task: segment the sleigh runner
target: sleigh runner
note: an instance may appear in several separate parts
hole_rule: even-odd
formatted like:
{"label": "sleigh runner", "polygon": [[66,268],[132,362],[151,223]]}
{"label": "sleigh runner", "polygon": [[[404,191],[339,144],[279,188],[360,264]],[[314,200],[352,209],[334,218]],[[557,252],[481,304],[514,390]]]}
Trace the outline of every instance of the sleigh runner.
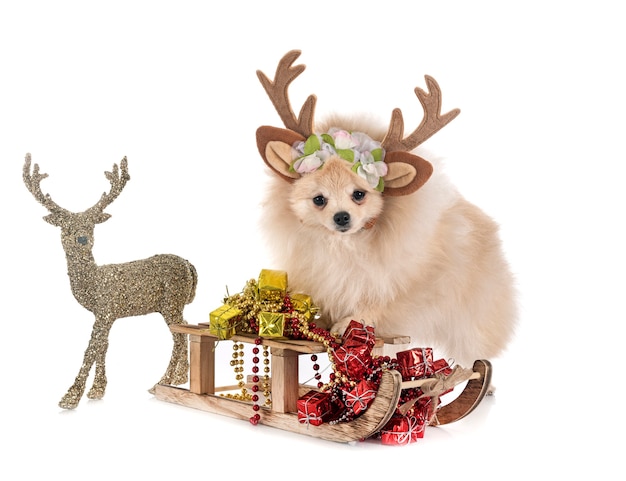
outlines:
{"label": "sleigh runner", "polygon": [[[383,371],[374,399],[364,412],[350,421],[312,425],[298,417],[297,400],[305,393],[316,389],[312,386],[300,384],[298,380],[299,356],[325,352],[325,347],[321,343],[313,341],[286,339],[262,339],[260,344],[269,349],[271,364],[271,407],[260,407],[258,423],[288,431],[337,442],[350,442],[366,439],[379,433],[397,411],[402,391],[430,384],[445,382],[442,378],[427,378],[403,382],[401,374],[396,370]],[[189,336],[190,369],[188,389],[164,384],[155,385],[154,396],[160,400],[238,419],[249,420],[252,412],[252,402],[224,396],[225,391],[234,390],[236,386],[215,386],[215,347],[219,339],[211,333],[207,324],[193,325],[170,325],[171,332]],[[476,360],[470,374],[460,378],[458,383],[449,377],[450,382],[444,386],[448,390],[467,381],[463,390],[453,401],[438,408],[428,425],[443,425],[462,419],[475,409],[487,393],[491,378],[491,364],[486,360]],[[254,343],[256,337],[244,334],[235,334],[231,340],[240,343]]]}

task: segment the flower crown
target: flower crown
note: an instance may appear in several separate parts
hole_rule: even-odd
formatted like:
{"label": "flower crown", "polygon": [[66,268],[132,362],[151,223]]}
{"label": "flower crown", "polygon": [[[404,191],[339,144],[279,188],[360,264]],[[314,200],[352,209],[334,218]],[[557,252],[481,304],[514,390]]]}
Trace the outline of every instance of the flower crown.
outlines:
{"label": "flower crown", "polygon": [[302,174],[313,172],[322,167],[329,157],[336,155],[345,160],[352,163],[352,170],[367,181],[371,187],[380,192],[385,188],[383,178],[388,172],[387,164],[383,161],[385,154],[380,142],[371,139],[367,134],[360,132],[350,132],[336,128],[331,128],[327,133],[319,135],[314,133],[305,140],[294,143],[292,152],[294,160],[289,170]]}

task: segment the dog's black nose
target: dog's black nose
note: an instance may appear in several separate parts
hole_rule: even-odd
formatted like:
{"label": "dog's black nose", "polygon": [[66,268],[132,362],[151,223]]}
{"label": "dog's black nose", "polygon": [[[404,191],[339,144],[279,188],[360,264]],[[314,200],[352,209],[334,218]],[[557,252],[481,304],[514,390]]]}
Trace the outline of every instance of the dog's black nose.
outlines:
{"label": "dog's black nose", "polygon": [[339,212],[334,215],[333,219],[336,225],[343,227],[349,224],[350,220],[350,215],[348,212],[342,211],[343,212]]}

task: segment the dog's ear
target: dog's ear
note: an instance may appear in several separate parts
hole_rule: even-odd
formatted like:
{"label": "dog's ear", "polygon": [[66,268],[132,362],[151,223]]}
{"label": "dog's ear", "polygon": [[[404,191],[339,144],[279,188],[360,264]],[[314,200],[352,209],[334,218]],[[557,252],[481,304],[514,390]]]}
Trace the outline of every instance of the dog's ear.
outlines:
{"label": "dog's ear", "polygon": [[388,172],[384,179],[384,195],[395,196],[401,196],[411,194],[420,188],[429,179],[432,174],[433,170],[432,164],[424,159],[408,152],[398,151],[392,151],[385,154],[385,162],[388,166]]}
{"label": "dog's ear", "polygon": [[287,181],[292,182],[300,177],[299,173],[290,170],[292,160],[292,147],[296,142],[306,140],[303,136],[291,130],[284,129],[268,126],[262,126],[257,129],[256,137],[258,149],[264,161],[274,172]]}

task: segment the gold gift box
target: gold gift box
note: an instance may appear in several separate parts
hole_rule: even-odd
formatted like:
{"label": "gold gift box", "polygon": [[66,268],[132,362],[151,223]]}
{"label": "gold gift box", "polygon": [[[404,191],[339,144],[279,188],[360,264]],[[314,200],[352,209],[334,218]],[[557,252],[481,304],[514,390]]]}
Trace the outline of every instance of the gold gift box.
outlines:
{"label": "gold gift box", "polygon": [[211,312],[210,315],[209,332],[220,339],[230,339],[236,332],[236,327],[242,313],[238,308],[225,304],[219,308]]}
{"label": "gold gift box", "polygon": [[310,296],[306,294],[299,293],[291,294],[291,302],[294,309],[304,315],[304,316],[308,321],[313,316],[314,312],[314,308],[312,300]]}
{"label": "gold gift box", "polygon": [[264,269],[260,273],[258,281],[259,297],[260,301],[277,301],[282,299],[286,295],[287,287],[287,274],[285,271]]}
{"label": "gold gift box", "polygon": [[259,336],[264,337],[284,337],[285,317],[283,313],[260,312],[258,318],[259,332]]}

